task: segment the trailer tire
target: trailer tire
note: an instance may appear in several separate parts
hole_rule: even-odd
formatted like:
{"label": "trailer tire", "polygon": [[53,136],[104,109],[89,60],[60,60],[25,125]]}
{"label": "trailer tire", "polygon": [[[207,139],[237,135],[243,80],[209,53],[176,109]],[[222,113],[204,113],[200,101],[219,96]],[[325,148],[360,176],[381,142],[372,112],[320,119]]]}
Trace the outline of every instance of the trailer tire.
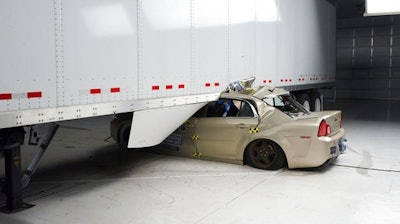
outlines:
{"label": "trailer tire", "polygon": [[314,111],[318,112],[323,110],[321,97],[319,93],[317,92],[314,94],[313,95],[311,101],[311,110]]}
{"label": "trailer tire", "polygon": [[118,134],[118,142],[121,148],[123,149],[127,149],[128,147],[129,138],[130,134],[131,124],[132,123],[126,122],[125,123],[121,125]]}
{"label": "trailer tire", "polygon": [[301,93],[296,96],[296,100],[308,110],[310,111],[311,109],[311,103],[310,103],[311,101],[309,95],[305,93]]}

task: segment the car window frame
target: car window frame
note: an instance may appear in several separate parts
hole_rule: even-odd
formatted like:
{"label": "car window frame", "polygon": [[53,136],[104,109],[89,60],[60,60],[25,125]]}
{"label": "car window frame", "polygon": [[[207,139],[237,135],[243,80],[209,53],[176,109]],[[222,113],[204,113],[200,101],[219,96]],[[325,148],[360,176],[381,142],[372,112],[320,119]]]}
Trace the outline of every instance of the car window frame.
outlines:
{"label": "car window frame", "polygon": [[[221,98],[216,101],[212,101],[208,103],[193,115],[193,117],[200,118],[226,118],[233,119],[231,118],[240,119],[252,119],[257,118],[259,117],[258,112],[256,108],[253,103],[249,100],[245,99],[231,98],[223,97],[225,98]],[[209,116],[207,115],[212,103],[216,103],[215,104],[220,100],[230,100],[235,101],[233,100],[240,101],[241,105],[241,108],[238,108],[239,110],[236,116]],[[243,107],[242,103],[246,103],[250,107],[251,111],[253,114],[253,116],[238,116],[240,113],[240,111]]]}

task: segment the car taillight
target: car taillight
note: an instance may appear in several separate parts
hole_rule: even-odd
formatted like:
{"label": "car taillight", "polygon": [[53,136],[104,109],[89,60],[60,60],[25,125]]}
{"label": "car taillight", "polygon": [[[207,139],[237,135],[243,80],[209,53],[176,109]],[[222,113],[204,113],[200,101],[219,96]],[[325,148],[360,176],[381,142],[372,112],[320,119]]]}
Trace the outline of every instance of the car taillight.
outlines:
{"label": "car taillight", "polygon": [[319,126],[318,135],[318,137],[327,136],[331,134],[331,130],[330,125],[327,124],[325,120],[322,120]]}

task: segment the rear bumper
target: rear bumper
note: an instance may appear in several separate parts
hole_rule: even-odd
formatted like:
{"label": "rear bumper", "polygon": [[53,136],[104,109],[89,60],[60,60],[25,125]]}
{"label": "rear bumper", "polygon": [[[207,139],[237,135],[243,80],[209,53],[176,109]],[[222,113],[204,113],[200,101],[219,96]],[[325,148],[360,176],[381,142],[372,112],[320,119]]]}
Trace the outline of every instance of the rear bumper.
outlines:
{"label": "rear bumper", "polygon": [[317,139],[319,140],[316,140],[320,142],[320,147],[319,147],[314,150],[318,150],[318,162],[320,165],[316,164],[316,167],[330,164],[334,162],[346,149],[346,144],[347,140],[344,138],[345,134],[345,130],[341,129],[339,132],[332,136],[328,137],[322,137]]}
{"label": "rear bumper", "polygon": [[331,157],[336,157],[340,155],[345,149],[346,151],[346,144],[347,140],[344,138],[345,134],[345,130],[343,129],[342,128],[339,132],[332,136],[326,137],[322,137],[318,138],[318,141],[320,141],[323,147],[324,144],[326,146],[324,147],[329,147],[329,153]]}
{"label": "rear bumper", "polygon": [[332,156],[332,157],[325,162],[325,163],[320,166],[322,168],[326,166],[335,162],[339,155],[344,152],[347,148],[346,141],[347,143],[347,139],[343,138],[341,138],[338,143],[337,146],[334,146],[330,148],[330,152]]}
{"label": "rear bumper", "polygon": [[343,138],[342,138],[340,139],[339,139],[338,143],[331,147],[330,149],[330,153],[332,156],[336,156],[336,157],[338,156],[345,151],[347,147],[346,145],[347,139]]}
{"label": "rear bumper", "polygon": [[310,142],[308,152],[300,156],[296,156],[291,159],[288,163],[289,168],[303,168],[320,167],[324,165],[330,164],[336,160],[339,156],[341,154],[346,150],[346,139],[344,138],[345,134],[345,129],[340,129],[335,135],[327,137],[320,137]]}

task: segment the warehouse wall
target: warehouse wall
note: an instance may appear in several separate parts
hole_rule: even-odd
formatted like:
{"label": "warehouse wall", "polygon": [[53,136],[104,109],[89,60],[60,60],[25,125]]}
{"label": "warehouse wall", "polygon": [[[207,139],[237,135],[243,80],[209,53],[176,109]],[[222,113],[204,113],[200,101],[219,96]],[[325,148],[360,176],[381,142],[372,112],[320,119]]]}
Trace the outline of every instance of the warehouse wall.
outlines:
{"label": "warehouse wall", "polygon": [[391,16],[369,17],[363,17],[359,14],[357,17],[341,18],[337,18],[337,56],[336,83],[335,88],[323,91],[325,101],[326,109],[342,109],[347,116],[351,116],[355,119],[372,120],[400,121],[400,15]]}
{"label": "warehouse wall", "polygon": [[400,16],[384,16],[382,17],[372,17],[356,18],[338,19],[337,24],[337,57],[336,98],[353,99],[394,100],[400,100]]}

